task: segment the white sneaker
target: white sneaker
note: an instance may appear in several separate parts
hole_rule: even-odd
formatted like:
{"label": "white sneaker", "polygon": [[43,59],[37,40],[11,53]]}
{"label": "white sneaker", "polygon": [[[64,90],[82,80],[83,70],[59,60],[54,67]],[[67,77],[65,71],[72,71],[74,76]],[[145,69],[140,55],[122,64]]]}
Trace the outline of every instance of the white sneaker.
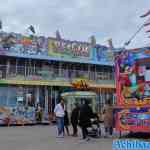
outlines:
{"label": "white sneaker", "polygon": [[64,138],[64,135],[58,135],[57,138]]}
{"label": "white sneaker", "polygon": [[86,141],[86,139],[81,138],[79,141],[79,143],[87,142]]}

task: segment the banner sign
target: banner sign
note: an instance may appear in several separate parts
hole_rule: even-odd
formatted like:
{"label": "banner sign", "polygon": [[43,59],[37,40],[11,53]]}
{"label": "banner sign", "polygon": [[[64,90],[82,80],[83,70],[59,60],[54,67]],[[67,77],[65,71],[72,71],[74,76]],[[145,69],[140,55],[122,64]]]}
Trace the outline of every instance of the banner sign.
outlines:
{"label": "banner sign", "polygon": [[48,41],[48,54],[49,56],[53,56],[56,57],[54,56],[69,57],[81,57],[89,59],[90,57],[90,51],[92,47],[88,43],[84,43],[73,41],[75,42],[70,41],[60,40],[59,41],[55,39],[49,38]]}
{"label": "banner sign", "polygon": [[142,112],[138,111],[138,110],[133,112],[129,109],[130,110],[123,110],[117,113],[116,118],[116,126],[117,130],[123,131],[125,130],[132,131],[136,132],[134,131],[141,131],[139,132],[145,131],[149,131],[150,129],[150,113],[146,108],[142,110],[144,111]]}
{"label": "banner sign", "polygon": [[36,37],[38,36],[25,36],[20,34],[0,32],[0,55],[17,56],[31,56],[31,58],[41,58],[49,60],[60,60],[80,62],[93,63],[91,64],[103,63],[112,64],[113,60],[113,53],[112,51],[108,51],[108,48],[104,46],[98,45],[92,46],[90,43],[86,42],[72,41],[60,39],[59,40],[55,38],[47,38],[42,36]]}

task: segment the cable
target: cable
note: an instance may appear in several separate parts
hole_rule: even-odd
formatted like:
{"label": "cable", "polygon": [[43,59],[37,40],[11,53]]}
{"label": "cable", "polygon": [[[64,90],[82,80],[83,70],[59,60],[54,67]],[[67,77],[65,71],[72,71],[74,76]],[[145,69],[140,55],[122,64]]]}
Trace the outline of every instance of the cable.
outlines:
{"label": "cable", "polygon": [[128,41],[124,43],[124,47],[129,45],[131,42],[139,32],[143,29],[144,25],[143,25],[138,28],[138,29],[131,37]]}

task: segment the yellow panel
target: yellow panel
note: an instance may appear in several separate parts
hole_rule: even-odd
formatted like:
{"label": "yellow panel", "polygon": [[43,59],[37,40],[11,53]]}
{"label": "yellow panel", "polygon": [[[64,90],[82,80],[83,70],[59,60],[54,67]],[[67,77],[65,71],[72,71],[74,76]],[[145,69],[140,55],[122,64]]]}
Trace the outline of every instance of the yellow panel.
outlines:
{"label": "yellow panel", "polygon": [[[66,81],[59,81],[57,80],[53,81],[55,80],[50,81],[42,80],[41,81],[37,80],[31,80],[33,81],[29,80],[0,80],[0,84],[6,84],[21,85],[40,85],[55,86],[70,86],[70,87],[72,86],[70,82]],[[94,88],[102,88],[115,89],[115,85],[111,84],[98,84],[90,82],[89,83],[89,87]]]}

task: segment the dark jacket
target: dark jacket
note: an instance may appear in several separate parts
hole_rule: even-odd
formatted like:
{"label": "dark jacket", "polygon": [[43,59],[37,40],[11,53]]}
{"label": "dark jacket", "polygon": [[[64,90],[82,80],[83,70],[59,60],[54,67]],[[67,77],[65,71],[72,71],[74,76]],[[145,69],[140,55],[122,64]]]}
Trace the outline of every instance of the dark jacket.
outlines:
{"label": "dark jacket", "polygon": [[77,107],[75,108],[74,108],[71,114],[71,122],[73,125],[77,125],[78,123],[79,117],[79,113],[80,109],[81,108]]}
{"label": "dark jacket", "polygon": [[64,122],[64,126],[68,126],[69,125],[69,121],[68,112],[65,110]]}
{"label": "dark jacket", "polygon": [[82,127],[90,127],[91,125],[91,118],[93,118],[93,112],[91,108],[88,104],[85,104],[81,107],[80,112],[79,121],[79,125]]}

